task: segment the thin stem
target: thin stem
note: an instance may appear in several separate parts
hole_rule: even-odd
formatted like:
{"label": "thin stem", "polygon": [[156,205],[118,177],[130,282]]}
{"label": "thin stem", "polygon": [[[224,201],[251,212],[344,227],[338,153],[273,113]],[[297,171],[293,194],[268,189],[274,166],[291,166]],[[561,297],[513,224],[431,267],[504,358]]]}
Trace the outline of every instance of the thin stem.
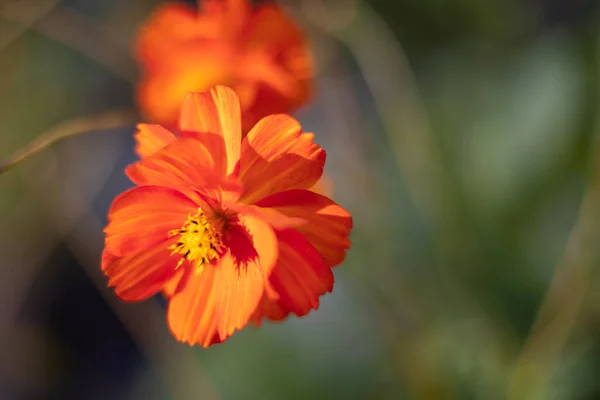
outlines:
{"label": "thin stem", "polygon": [[77,118],[63,122],[43,133],[34,141],[25,147],[17,151],[5,161],[0,164],[0,175],[30,157],[38,153],[60,141],[76,135],[91,131],[108,130],[135,123],[136,119],[136,113],[131,110],[112,110],[101,114]]}
{"label": "thin stem", "polygon": [[598,248],[600,241],[600,184],[596,177],[587,189],[582,202],[577,220],[569,237],[565,253],[555,272],[552,282],[545,297],[529,338],[516,364],[516,368],[511,381],[508,398],[546,398],[543,393],[547,388],[547,383],[551,377],[556,360],[575,324],[589,286],[590,274],[596,264],[600,260]]}

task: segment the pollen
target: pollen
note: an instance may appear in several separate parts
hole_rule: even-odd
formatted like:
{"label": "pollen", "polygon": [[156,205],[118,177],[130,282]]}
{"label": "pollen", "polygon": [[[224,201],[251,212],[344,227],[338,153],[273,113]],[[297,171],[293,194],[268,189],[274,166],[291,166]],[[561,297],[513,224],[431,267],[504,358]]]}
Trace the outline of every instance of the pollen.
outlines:
{"label": "pollen", "polygon": [[168,247],[172,251],[171,255],[181,255],[181,259],[175,268],[179,268],[185,260],[189,261],[195,268],[197,274],[201,273],[205,264],[209,263],[214,259],[218,258],[224,247],[222,240],[222,233],[218,230],[209,222],[201,209],[195,214],[190,214],[187,220],[180,229],[171,230],[168,234],[169,237],[179,236],[177,243]]}

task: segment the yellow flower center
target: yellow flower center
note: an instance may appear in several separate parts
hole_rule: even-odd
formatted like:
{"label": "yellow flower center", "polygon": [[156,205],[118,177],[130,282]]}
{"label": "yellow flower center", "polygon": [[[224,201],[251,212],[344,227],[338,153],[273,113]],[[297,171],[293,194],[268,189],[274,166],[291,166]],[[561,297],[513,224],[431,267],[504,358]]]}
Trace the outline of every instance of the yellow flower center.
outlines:
{"label": "yellow flower center", "polygon": [[177,243],[170,246],[168,249],[172,251],[171,255],[179,254],[183,256],[175,268],[179,268],[186,259],[195,266],[195,272],[200,274],[204,265],[218,257],[224,246],[222,242],[222,233],[218,230],[209,222],[201,209],[194,215],[190,214],[181,228],[173,230],[168,233],[169,238],[179,234],[179,239]]}

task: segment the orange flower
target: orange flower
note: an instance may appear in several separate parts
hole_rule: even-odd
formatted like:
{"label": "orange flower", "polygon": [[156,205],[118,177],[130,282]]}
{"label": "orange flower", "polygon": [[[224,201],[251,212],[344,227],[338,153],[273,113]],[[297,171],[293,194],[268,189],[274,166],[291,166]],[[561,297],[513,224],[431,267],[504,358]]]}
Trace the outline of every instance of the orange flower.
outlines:
{"label": "orange flower", "polygon": [[236,91],[241,100],[243,128],[244,135],[262,116],[278,113],[286,113],[306,103],[310,95],[310,86],[313,70],[311,57],[303,36],[298,27],[275,5],[269,4],[253,8],[248,0],[204,0],[200,14],[190,6],[174,3],[161,6],[140,29],[135,44],[135,55],[142,67],[143,77],[138,89],[138,101],[143,112],[155,122],[170,126],[176,124],[181,102],[188,91],[203,92],[218,84],[228,85]]}
{"label": "orange flower", "polygon": [[321,176],[325,160],[325,152],[313,142],[313,134],[303,132],[297,121],[286,115],[271,115],[259,121],[242,141],[239,99],[233,90],[219,85],[207,93],[189,93],[182,103],[178,136],[157,125],[140,124],[136,139],[141,160],[127,168],[126,173],[137,186],[117,196],[109,211],[102,267],[117,295],[128,301],[142,300],[161,291],[169,300],[167,319],[174,336],[179,340],[206,347],[224,340],[252,320],[257,324],[264,318],[280,320],[292,313],[301,316],[318,307],[320,296],[333,289],[332,268],[343,260],[350,243],[347,237],[352,225],[351,216],[332,200],[309,190]]}

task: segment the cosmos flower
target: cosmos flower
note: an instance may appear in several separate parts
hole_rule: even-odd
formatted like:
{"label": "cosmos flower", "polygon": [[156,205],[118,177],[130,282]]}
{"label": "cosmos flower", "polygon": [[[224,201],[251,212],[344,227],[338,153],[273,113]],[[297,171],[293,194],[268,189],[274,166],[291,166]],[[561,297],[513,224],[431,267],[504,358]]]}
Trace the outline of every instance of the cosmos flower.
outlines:
{"label": "cosmos flower", "polygon": [[135,41],[134,54],[141,67],[143,76],[138,88],[137,98],[141,109],[149,119],[166,126],[176,125],[181,102],[188,91],[203,92],[218,84],[228,85],[236,91],[241,100],[243,135],[261,118],[271,114],[287,113],[307,102],[310,96],[313,71],[311,56],[303,35],[297,26],[274,3],[254,7],[248,0],[204,0],[199,12],[193,7],[179,3],[170,3],[160,6],[140,28]]}
{"label": "cosmos flower", "polygon": [[242,141],[239,97],[230,88],[218,86],[205,93],[189,93],[182,102],[178,136],[158,125],[139,125],[137,150],[143,159],[127,168],[126,173],[137,186],[119,195],[109,210],[102,267],[117,295],[128,302],[142,300],[162,291],[168,299],[167,320],[173,334],[178,340],[206,347],[222,341],[252,321],[258,324],[263,319],[280,320],[291,314],[301,316],[319,307],[319,297],[332,290],[334,281],[331,268],[341,263],[350,244],[348,236],[353,221],[349,213],[330,199],[309,190],[321,176],[326,154],[313,140],[313,134],[303,133],[298,122],[287,115],[271,115],[260,120]]}

